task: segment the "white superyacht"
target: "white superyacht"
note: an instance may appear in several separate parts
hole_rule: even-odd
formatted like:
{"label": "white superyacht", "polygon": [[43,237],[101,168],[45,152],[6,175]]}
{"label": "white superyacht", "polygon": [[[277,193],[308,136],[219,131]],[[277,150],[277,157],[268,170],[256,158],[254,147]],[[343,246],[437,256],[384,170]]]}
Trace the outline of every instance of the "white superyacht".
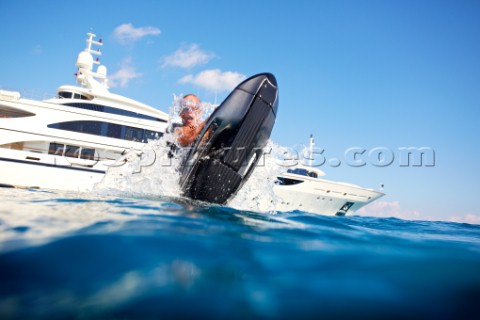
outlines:
{"label": "white superyacht", "polygon": [[[278,177],[273,190],[276,197],[275,207],[277,211],[290,211],[295,210],[304,211],[326,215],[338,215],[342,216],[355,211],[381,197],[385,194],[377,190],[361,187],[350,183],[338,182],[321,178],[326,174],[321,170],[311,165],[303,165],[299,164],[294,167],[290,168],[284,173]],[[314,140],[312,135],[310,138],[310,152],[309,159],[313,159],[313,150]]]}
{"label": "white superyacht", "polygon": [[[109,92],[108,88],[106,67],[94,60],[93,56],[102,54],[99,49],[92,49],[92,45],[101,46],[103,42],[94,40],[95,34],[88,33],[87,46],[85,50],[79,53],[76,65],[78,69],[76,76],[79,86],[59,86],[56,98],[40,101],[22,98],[19,92],[0,90],[0,182],[3,186],[28,187],[82,191],[88,191],[103,178],[108,167],[130,149],[140,149],[148,139],[159,138],[165,131],[168,120],[167,114],[155,108]],[[92,68],[98,63],[96,71]]]}

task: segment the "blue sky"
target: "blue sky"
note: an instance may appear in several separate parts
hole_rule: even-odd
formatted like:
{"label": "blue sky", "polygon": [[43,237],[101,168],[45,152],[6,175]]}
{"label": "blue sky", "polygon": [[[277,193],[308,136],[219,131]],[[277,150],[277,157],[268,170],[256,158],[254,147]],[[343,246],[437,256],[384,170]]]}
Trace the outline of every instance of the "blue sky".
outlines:
{"label": "blue sky", "polygon": [[[104,39],[101,62],[107,66],[113,92],[127,96],[167,111],[172,101],[172,94],[195,92],[206,102],[221,102],[232,86],[245,77],[264,71],[272,72],[277,78],[280,90],[279,115],[271,138],[277,144],[288,147],[307,143],[312,132],[327,161],[333,158],[343,161],[339,167],[332,167],[328,161],[321,167],[330,179],[376,188],[383,182],[387,196],[366,208],[364,214],[389,215],[405,218],[453,220],[480,223],[480,209],[474,200],[480,190],[480,175],[477,163],[480,158],[480,1],[243,1],[239,2],[217,1],[12,1],[0,0],[0,26],[3,34],[0,55],[0,87],[52,95],[60,84],[74,84],[75,62],[78,52],[84,48],[86,33],[91,31]],[[427,147],[435,151],[435,167],[400,167],[398,150],[403,147]],[[353,147],[365,149],[365,167],[353,167],[345,164],[345,151]],[[396,157],[391,165],[383,167],[374,166],[375,154],[367,156],[375,148],[390,150]]]}

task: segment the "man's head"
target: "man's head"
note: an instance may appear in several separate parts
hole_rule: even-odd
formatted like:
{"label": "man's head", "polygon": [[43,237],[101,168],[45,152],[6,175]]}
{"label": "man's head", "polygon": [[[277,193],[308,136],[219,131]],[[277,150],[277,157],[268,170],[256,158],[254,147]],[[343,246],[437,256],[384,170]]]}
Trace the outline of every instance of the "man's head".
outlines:
{"label": "man's head", "polygon": [[179,114],[183,121],[184,125],[198,125],[201,121],[203,114],[203,110],[202,105],[200,99],[196,95],[192,94],[186,94],[182,100],[181,104],[181,108]]}

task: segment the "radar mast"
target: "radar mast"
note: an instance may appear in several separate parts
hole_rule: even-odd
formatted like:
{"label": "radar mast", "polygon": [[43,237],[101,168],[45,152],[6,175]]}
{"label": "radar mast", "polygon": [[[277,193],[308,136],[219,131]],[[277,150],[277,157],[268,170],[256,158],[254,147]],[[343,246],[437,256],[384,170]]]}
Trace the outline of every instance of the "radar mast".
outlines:
{"label": "radar mast", "polygon": [[[91,91],[108,92],[107,68],[99,63],[99,58],[94,59],[93,56],[100,56],[101,52],[100,48],[94,50],[91,45],[95,45],[100,47],[103,45],[102,40],[96,41],[93,39],[97,36],[92,33],[87,33],[87,45],[84,51],[80,52],[77,59],[76,64],[78,71],[76,74],[77,82],[82,86],[91,90]],[[98,65],[96,72],[93,71],[93,67],[94,63]]]}

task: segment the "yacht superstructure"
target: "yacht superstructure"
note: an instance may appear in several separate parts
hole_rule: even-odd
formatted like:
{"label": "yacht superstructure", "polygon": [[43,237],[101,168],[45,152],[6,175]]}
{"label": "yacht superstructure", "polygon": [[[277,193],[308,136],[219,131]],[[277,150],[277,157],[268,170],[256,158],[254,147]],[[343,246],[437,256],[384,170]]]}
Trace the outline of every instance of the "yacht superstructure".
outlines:
{"label": "yacht superstructure", "polygon": [[[130,149],[141,149],[146,140],[158,138],[165,132],[169,115],[155,108],[109,92],[108,88],[106,67],[94,60],[93,56],[102,54],[99,49],[92,49],[92,45],[101,46],[103,42],[94,40],[95,35],[88,32],[87,48],[78,55],[76,64],[78,71],[75,75],[80,86],[59,86],[56,98],[40,101],[22,98],[19,92],[0,90],[0,182],[3,186],[30,187],[85,191],[92,189],[95,183],[101,180],[109,166]],[[96,71],[92,68],[98,63]]]}

